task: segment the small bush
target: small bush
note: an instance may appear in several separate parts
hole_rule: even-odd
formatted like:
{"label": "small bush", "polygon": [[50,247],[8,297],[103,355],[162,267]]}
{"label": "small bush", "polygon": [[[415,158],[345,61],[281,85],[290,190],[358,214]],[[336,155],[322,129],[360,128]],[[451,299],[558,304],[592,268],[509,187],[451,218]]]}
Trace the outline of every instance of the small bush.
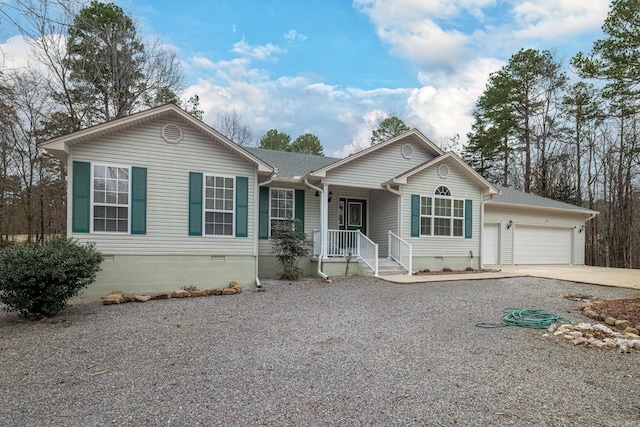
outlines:
{"label": "small bush", "polygon": [[272,250],[275,254],[281,269],[279,273],[279,278],[287,280],[297,280],[302,276],[303,271],[298,264],[300,259],[308,254],[313,244],[302,231],[297,231],[296,227],[298,220],[285,221],[281,222],[281,226],[272,231],[272,235],[270,239],[272,246]]}
{"label": "small bush", "polygon": [[11,246],[0,251],[0,302],[6,305],[5,311],[17,311],[20,317],[29,318],[40,318],[53,315],[65,308],[68,300],[94,281],[103,259],[101,253],[96,250],[93,242],[83,245],[74,240],[60,237],[42,243]]}

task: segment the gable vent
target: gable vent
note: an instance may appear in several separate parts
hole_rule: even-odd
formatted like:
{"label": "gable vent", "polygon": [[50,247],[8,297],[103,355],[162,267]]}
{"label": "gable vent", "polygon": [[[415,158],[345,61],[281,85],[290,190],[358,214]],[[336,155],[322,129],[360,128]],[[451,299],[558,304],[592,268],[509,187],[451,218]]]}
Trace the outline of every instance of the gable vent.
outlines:
{"label": "gable vent", "polygon": [[166,124],[162,129],[162,137],[167,143],[172,144],[177,144],[181,142],[183,138],[183,133],[182,129],[178,126],[174,124]]}

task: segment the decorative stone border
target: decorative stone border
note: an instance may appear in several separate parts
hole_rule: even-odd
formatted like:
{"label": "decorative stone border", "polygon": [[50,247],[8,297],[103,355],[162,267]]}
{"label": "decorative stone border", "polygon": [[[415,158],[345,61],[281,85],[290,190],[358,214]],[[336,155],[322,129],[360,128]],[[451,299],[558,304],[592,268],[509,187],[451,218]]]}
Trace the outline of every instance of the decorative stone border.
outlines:
{"label": "decorative stone border", "polygon": [[598,348],[607,349],[617,349],[625,353],[630,351],[631,349],[640,350],[640,335],[628,332],[621,333],[614,330],[605,325],[599,324],[592,325],[588,323],[580,323],[576,325],[553,325],[548,329],[548,333],[542,336],[547,337],[562,338],[571,342],[575,345],[581,345]]}
{"label": "decorative stone border", "polygon": [[622,319],[616,319],[612,317],[608,317],[604,318],[600,315],[594,310],[593,311],[593,306],[598,304],[598,301],[592,302],[589,301],[582,305],[580,309],[585,315],[598,321],[604,321],[608,325],[616,328],[624,333],[631,333],[636,335],[640,335],[640,325],[631,325],[630,321]]}
{"label": "decorative stone border", "polygon": [[242,293],[242,289],[237,281],[231,281],[228,288],[223,288],[199,289],[194,286],[184,286],[180,289],[169,292],[162,292],[146,294],[128,294],[122,291],[113,291],[107,296],[103,298],[103,304],[108,305],[132,302],[146,302],[152,300],[175,298],[200,297],[215,295],[232,295]]}

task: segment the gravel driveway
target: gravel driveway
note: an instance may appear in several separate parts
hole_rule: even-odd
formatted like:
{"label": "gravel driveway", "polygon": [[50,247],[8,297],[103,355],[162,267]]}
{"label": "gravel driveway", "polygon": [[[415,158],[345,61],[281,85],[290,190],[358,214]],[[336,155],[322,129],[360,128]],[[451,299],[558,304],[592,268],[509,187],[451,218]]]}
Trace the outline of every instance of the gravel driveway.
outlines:
{"label": "gravel driveway", "polygon": [[96,300],[75,300],[72,306],[57,317],[39,322],[24,322],[7,313],[0,314],[0,426],[102,426],[106,425],[151,426],[231,426],[454,425],[637,426],[640,422],[640,352],[626,354],[574,346],[542,337],[544,331],[521,328],[479,329],[476,322],[498,321],[503,307],[543,309],[579,321],[589,321],[577,311],[580,303],[562,297],[575,292],[601,298],[635,295],[637,291],[534,278],[524,278],[397,285],[370,278],[348,278],[329,284],[310,279],[296,283],[264,281],[265,293],[246,291],[240,295],[103,306]]}

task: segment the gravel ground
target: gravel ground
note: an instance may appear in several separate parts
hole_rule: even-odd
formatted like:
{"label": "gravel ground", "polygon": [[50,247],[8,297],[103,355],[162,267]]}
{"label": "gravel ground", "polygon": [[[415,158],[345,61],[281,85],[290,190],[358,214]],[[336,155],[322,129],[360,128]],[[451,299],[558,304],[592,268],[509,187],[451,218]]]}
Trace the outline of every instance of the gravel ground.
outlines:
{"label": "gravel ground", "polygon": [[264,281],[265,293],[246,291],[239,295],[104,306],[97,300],[74,300],[72,306],[54,318],[38,322],[20,321],[11,313],[0,313],[0,426],[102,426],[106,425],[151,426],[224,426],[455,425],[636,426],[640,424],[640,352],[625,354],[582,347],[542,337],[544,331],[513,327],[494,329],[478,329],[474,323],[498,321],[503,307],[543,309],[579,321],[589,321],[577,311],[580,303],[562,297],[578,293],[607,298],[636,295],[637,291],[531,278],[396,285],[370,278],[348,278],[330,284],[310,279],[295,283]]}

